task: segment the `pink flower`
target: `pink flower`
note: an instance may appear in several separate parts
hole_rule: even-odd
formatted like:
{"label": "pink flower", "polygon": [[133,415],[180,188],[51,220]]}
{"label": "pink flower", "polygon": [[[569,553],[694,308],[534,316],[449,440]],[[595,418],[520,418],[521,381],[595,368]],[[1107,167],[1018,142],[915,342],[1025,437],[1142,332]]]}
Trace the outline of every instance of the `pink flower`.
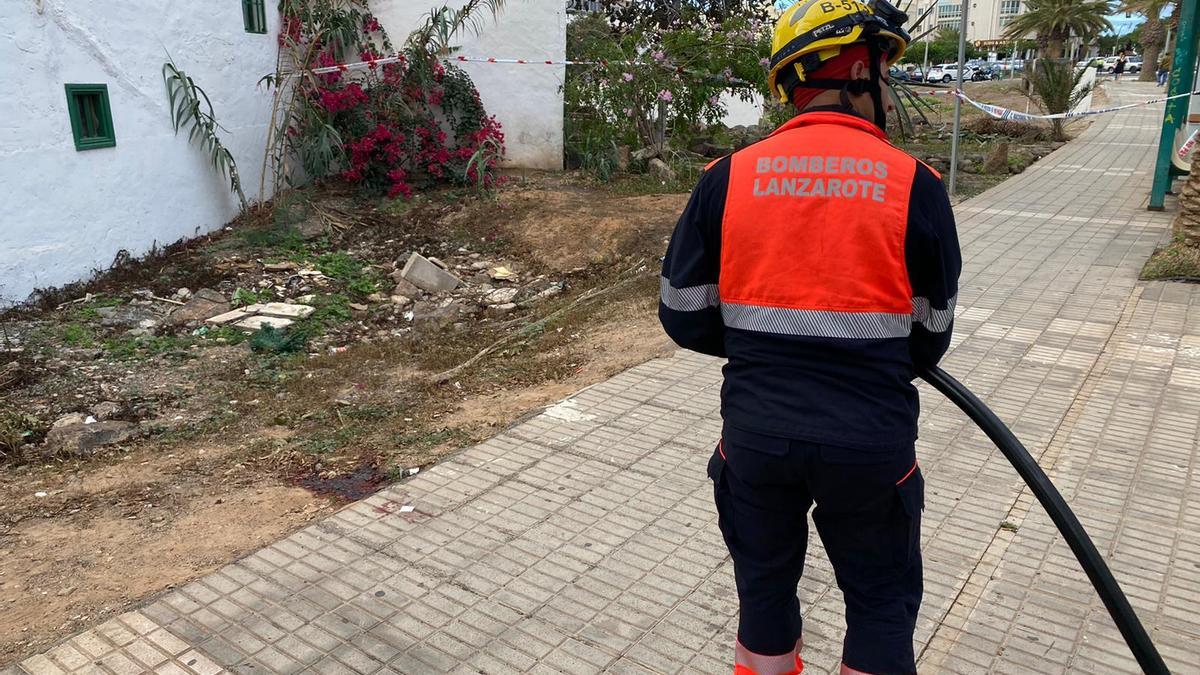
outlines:
{"label": "pink flower", "polygon": [[673,100],[673,93],[669,90],[664,90],[660,92],[658,97],[661,101],[670,102]]}
{"label": "pink flower", "polygon": [[714,106],[718,105],[720,100],[718,95],[712,95],[708,100],[709,104]]}
{"label": "pink flower", "polygon": [[665,53],[661,51],[657,51],[653,53],[653,58],[657,61],[661,62],[665,60]]}
{"label": "pink flower", "polygon": [[759,62],[760,66],[767,67],[770,65],[770,60],[767,58],[762,58]]}
{"label": "pink flower", "polygon": [[622,76],[625,82],[629,82],[633,81],[634,77],[635,76],[631,73],[627,72],[622,74]]}

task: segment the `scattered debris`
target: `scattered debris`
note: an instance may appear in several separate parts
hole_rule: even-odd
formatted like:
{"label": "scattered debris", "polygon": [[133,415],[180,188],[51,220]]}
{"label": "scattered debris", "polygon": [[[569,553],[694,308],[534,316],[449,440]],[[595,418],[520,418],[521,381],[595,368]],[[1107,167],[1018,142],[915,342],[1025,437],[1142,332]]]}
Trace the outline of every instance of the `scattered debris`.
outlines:
{"label": "scattered debris", "polygon": [[492,279],[503,281],[510,281],[516,279],[518,275],[508,268],[504,266],[500,266],[492,269],[489,275]]}
{"label": "scattered debris", "polygon": [[512,303],[512,302],[521,290],[515,287],[507,287],[493,290],[484,297],[485,304],[490,305],[500,305]]}
{"label": "scattered debris", "polygon": [[418,253],[411,254],[400,275],[414,285],[423,290],[434,293],[454,290],[461,282],[457,277]]}
{"label": "scattered debris", "polygon": [[289,303],[273,302],[274,303],[254,304],[238,309],[229,311],[207,319],[207,323],[214,325],[221,325],[232,324],[237,327],[253,331],[269,325],[275,328],[283,328],[293,324],[294,320],[309,317],[316,309],[310,305]]}
{"label": "scattered debris", "polygon": [[201,289],[191,296],[187,303],[172,312],[168,320],[172,326],[184,326],[203,323],[207,318],[230,310],[229,302],[223,294],[211,289]]}

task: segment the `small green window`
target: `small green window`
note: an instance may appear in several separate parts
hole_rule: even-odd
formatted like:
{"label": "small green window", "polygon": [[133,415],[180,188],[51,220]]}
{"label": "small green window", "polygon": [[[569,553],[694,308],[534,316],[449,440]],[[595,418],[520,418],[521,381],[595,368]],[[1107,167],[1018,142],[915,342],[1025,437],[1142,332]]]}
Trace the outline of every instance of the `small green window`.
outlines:
{"label": "small green window", "polygon": [[107,87],[105,84],[65,84],[71,125],[76,149],[80,151],[112,147],[116,144]]}
{"label": "small green window", "polygon": [[242,0],[243,14],[245,31],[249,33],[265,34],[267,30],[266,14],[264,0]]}

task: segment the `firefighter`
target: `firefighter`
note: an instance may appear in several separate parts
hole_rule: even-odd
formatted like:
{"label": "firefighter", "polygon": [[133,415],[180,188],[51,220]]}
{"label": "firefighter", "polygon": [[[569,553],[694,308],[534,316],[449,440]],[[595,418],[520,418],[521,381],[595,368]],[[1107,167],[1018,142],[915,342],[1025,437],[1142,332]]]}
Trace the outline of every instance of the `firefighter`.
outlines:
{"label": "firefighter", "polygon": [[703,174],[675,230],[664,260],[659,314],[665,330],[681,347],[727,359],[722,390],[723,435],[709,462],[720,528],[733,561],[740,608],[733,669],[739,675],[801,672],[802,619],[797,589],[805,561],[809,509],[845,599],[846,632],[842,652],[842,673],[915,673],[913,633],[923,589],[919,542],[924,483],[915,455],[919,401],[913,381],[920,366],[936,364],[949,346],[961,259],[952,210],[938,173],[887,142],[885,75],[908,45],[904,14],[883,0],[803,0],[781,15],[776,28],[768,80],[770,89],[799,113],[767,138],[712,163]]}

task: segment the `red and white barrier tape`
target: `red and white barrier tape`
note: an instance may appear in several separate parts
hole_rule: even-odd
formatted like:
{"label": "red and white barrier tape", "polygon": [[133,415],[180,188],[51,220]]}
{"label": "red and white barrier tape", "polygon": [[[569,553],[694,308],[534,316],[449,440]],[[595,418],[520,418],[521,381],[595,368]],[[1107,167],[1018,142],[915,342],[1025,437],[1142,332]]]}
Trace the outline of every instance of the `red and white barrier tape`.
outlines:
{"label": "red and white barrier tape", "polygon": [[[547,59],[543,60],[487,57],[477,57],[456,55],[441,59],[447,62],[508,64],[523,65],[561,65],[565,66],[626,65],[632,66],[645,65],[634,62],[585,61]],[[399,62],[405,60],[404,56],[398,54],[380,58],[311,69],[311,73],[318,75],[377,67]],[[296,73],[288,73],[294,76]]]}
{"label": "red and white barrier tape", "polygon": [[1193,149],[1200,137],[1200,129],[1196,129],[1189,137],[1179,149],[1177,153],[1180,158],[1185,158],[1188,153]]}

